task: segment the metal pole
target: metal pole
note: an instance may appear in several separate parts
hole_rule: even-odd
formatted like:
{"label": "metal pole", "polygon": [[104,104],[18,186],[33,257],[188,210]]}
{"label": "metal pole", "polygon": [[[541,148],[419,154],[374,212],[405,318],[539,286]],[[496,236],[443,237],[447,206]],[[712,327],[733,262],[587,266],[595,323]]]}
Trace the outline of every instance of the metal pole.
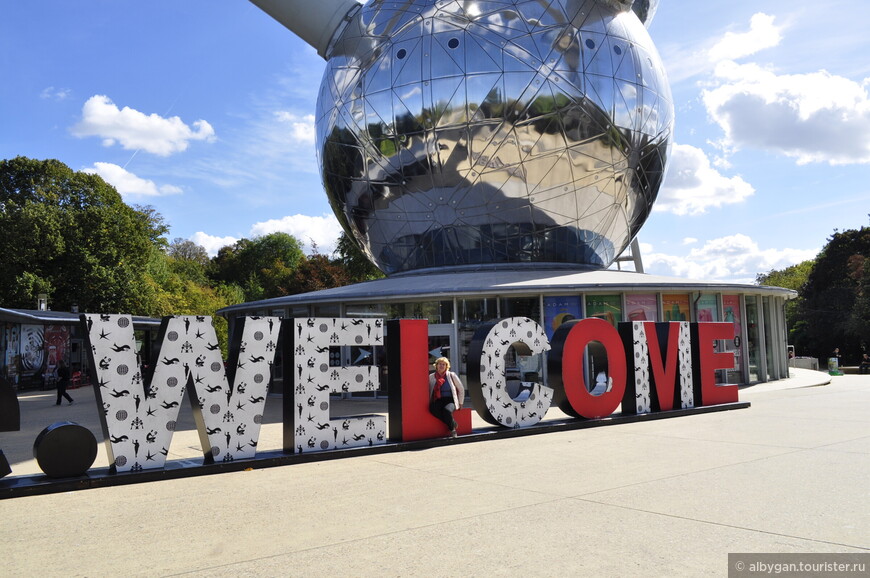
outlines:
{"label": "metal pole", "polygon": [[351,11],[362,5],[354,0],[250,0],[256,5],[307,43],[314,47],[322,58],[326,59],[330,42],[338,31]]}

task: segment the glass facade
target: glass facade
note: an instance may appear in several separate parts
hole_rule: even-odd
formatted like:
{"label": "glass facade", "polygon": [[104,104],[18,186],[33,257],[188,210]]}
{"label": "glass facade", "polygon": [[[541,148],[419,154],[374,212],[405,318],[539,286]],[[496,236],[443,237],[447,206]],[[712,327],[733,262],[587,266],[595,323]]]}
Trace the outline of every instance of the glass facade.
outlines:
{"label": "glass facade", "polygon": [[762,335],[759,325],[759,309],[756,296],[747,296],[746,301],[746,316],[747,342],[749,365],[748,369],[750,382],[755,382],[760,381],[762,374],[766,379],[766,374],[763,374],[760,365],[760,360],[763,346]]}
{"label": "glass facade", "polygon": [[[734,323],[735,338],[717,343],[718,351],[734,353],[734,367],[717,372],[717,383],[751,383],[787,377],[786,330],[784,316],[784,297],[734,293],[700,292],[615,291],[607,293],[578,292],[560,294],[486,295],[435,300],[430,299],[343,303],[285,304],[283,308],[270,308],[269,312],[290,317],[325,316],[344,317],[380,317],[386,319],[426,319],[429,323],[430,362],[442,355],[450,359],[454,369],[462,375],[467,374],[467,355],[473,335],[486,322],[508,317],[528,317],[541,325],[549,339],[560,324],[574,319],[596,317],[615,325],[622,321],[685,321]],[[511,380],[517,382],[546,379],[546,364],[544,356],[529,356],[514,344],[508,348],[508,364]],[[599,343],[593,342],[588,345],[585,358],[587,385],[593,389],[600,373],[608,374],[606,354]],[[386,363],[383,348],[345,348],[336,356],[336,363],[355,364]],[[261,311],[252,304],[250,311],[235,310],[234,315],[251,314]]]}
{"label": "glass facade", "polygon": [[453,323],[453,300],[446,300],[444,301],[409,302],[407,303],[393,303],[386,306],[386,318],[393,319],[425,319],[431,324]]}
{"label": "glass facade", "polygon": [[487,321],[499,319],[499,300],[495,298],[484,298],[480,299],[457,299],[459,318],[456,323],[459,354],[452,358],[453,365],[458,367],[457,371],[466,374],[466,363],[468,347],[475,331]]}
{"label": "glass facade", "polygon": [[531,319],[538,320],[541,318],[540,299],[537,295],[533,297],[518,297],[502,298],[500,301],[500,318],[509,317],[527,317]]}
{"label": "glass facade", "polygon": [[722,302],[724,314],[723,321],[734,323],[735,331],[735,338],[729,343],[725,343],[725,351],[729,351],[733,353],[735,357],[735,364],[733,369],[726,372],[725,382],[730,383],[739,383],[743,381],[744,352],[743,341],[743,328],[740,303],[740,296],[736,295],[722,295]]}
{"label": "glass facade", "polygon": [[774,350],[775,341],[773,337],[772,324],[774,321],[774,316],[771,307],[771,302],[770,298],[765,296],[762,299],[763,323],[762,324],[764,339],[765,373],[763,381],[767,381],[771,379],[771,375],[775,372],[776,366]]}

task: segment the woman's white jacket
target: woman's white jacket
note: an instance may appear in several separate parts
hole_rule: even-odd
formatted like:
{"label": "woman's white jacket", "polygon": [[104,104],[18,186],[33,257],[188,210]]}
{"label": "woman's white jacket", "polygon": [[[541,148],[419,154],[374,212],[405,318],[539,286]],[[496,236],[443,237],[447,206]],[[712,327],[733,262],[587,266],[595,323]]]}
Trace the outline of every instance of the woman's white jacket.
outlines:
{"label": "woman's white jacket", "polygon": [[[451,391],[456,409],[462,408],[461,407],[465,397],[465,391],[460,379],[457,374],[448,370],[446,374],[447,379],[451,386]],[[429,375],[429,398],[431,401],[436,381],[435,378],[435,374],[434,372]]]}

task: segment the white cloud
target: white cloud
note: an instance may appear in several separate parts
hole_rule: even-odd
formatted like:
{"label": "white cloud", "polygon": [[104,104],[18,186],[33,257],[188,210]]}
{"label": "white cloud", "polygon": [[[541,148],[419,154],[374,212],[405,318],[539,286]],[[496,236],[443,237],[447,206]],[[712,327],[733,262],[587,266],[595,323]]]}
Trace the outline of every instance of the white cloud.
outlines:
{"label": "white cloud", "polygon": [[215,132],[211,125],[204,120],[197,120],[189,126],[176,116],[165,118],[155,114],[148,115],[128,107],[120,109],[105,95],[95,95],[86,101],[82,109],[82,119],[71,130],[72,134],[80,138],[95,136],[103,139],[104,146],[112,146],[118,142],[125,150],[141,150],[161,156],[165,156],[186,150],[190,141],[201,140],[212,143],[215,139]]}
{"label": "white cloud", "polygon": [[336,248],[336,244],[342,230],[336,218],[331,213],[316,217],[298,214],[278,219],[274,219],[254,224],[251,229],[251,236],[260,236],[275,232],[282,232],[290,234],[297,238],[303,245],[303,251],[308,254],[312,249],[312,242],[316,244],[319,253],[330,256]]}
{"label": "white cloud", "polygon": [[718,172],[711,164],[705,153],[700,149],[689,145],[673,144],[667,177],[654,205],[654,211],[663,211],[681,215],[696,215],[704,213],[711,207],[720,207],[727,204],[740,203],[755,193],[754,188],[739,176],[727,177]]}
{"label": "white cloud", "polygon": [[681,36],[681,43],[663,41],[659,47],[671,84],[678,84],[685,80],[701,75],[710,75],[715,64],[724,60],[731,61],[751,55],[765,49],[779,46],[785,26],[774,26],[775,17],[762,13],[757,13],[751,17],[748,31],[740,33],[729,31],[717,39],[697,36]]}
{"label": "white cloud", "polygon": [[97,174],[118,190],[122,197],[141,196],[161,196],[181,193],[182,189],[173,185],[156,185],[153,181],[141,178],[121,167],[113,163],[95,162],[93,167],[83,169],[83,172]]}
{"label": "white cloud", "polygon": [[722,39],[709,49],[708,55],[711,61],[716,62],[723,60],[732,60],[753,54],[761,50],[778,45],[782,38],[780,32],[781,28],[774,25],[775,17],[762,13],[756,13],[750,18],[750,31],[741,33],[727,32]]}
{"label": "white cloud", "polygon": [[749,147],[768,150],[794,158],[798,163],[825,162],[834,165],[857,163],[870,163],[870,97],[867,88],[870,78],[860,83],[822,71],[804,74],[780,75],[754,64],[741,65],[731,62],[723,62],[715,69],[720,85],[701,94],[710,117],[724,130],[723,146],[734,148]]}
{"label": "white cloud", "polygon": [[40,96],[41,99],[48,100],[63,101],[71,95],[71,89],[67,88],[56,88],[53,86],[49,86],[41,91]]}
{"label": "white cloud", "polygon": [[745,283],[754,283],[756,274],[765,273],[773,269],[781,269],[815,257],[818,250],[780,249],[762,249],[749,237],[741,233],[706,241],[703,246],[689,250],[685,255],[672,255],[654,252],[652,245],[646,244],[641,245],[644,268],[647,273],[676,276],[691,279]]}
{"label": "white cloud", "polygon": [[781,31],[785,28],[774,25],[774,16],[758,13],[751,18],[749,31],[742,33],[729,32],[708,51],[709,60],[716,63],[706,90],[700,94],[709,117],[725,132],[719,144],[728,153],[744,148],[765,150],[795,159],[798,164],[824,162],[834,165],[870,163],[870,96],[867,89],[870,79],[857,81],[822,70],[780,75],[774,68],[756,63],[739,64],[735,60],[778,45],[782,39]]}
{"label": "white cloud", "polygon": [[683,246],[684,245],[688,245],[693,244],[698,242],[698,239],[693,237],[685,237],[682,241]]}
{"label": "white cloud", "polygon": [[276,118],[282,123],[289,124],[290,129],[288,134],[292,140],[300,144],[304,144],[311,147],[315,142],[315,120],[314,115],[298,115],[285,111],[280,111],[275,113]]}
{"label": "white cloud", "polygon": [[[276,232],[282,232],[294,236],[302,245],[303,252],[307,254],[311,252],[313,248],[312,242],[316,243],[318,252],[329,257],[334,251],[341,232],[341,228],[336,218],[330,214],[315,217],[298,214],[256,223],[251,227],[248,238],[264,236]],[[236,243],[240,239],[230,236],[220,237],[207,234],[203,232],[198,232],[191,236],[190,240],[204,247],[210,256],[214,257],[222,247]]]}
{"label": "white cloud", "polygon": [[233,245],[240,239],[230,236],[220,237],[209,235],[203,232],[195,232],[190,238],[191,241],[203,247],[211,258],[212,257],[216,256],[219,250],[225,246]]}

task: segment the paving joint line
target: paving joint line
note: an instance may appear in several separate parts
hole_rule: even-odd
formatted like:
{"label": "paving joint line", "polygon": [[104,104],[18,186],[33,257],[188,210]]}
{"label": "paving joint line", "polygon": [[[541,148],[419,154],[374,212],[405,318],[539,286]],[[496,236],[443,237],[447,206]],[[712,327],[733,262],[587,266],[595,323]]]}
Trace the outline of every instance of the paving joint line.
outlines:
{"label": "paving joint line", "polygon": [[606,502],[601,502],[594,500],[590,500],[580,497],[575,497],[576,501],[583,501],[600,505],[613,507],[625,510],[661,516],[715,526],[787,538],[822,544],[826,544],[850,548],[857,550],[870,552],[870,546],[863,546],[813,538],[788,534],[755,528],[751,528],[729,524],[663,512],[648,510]]}

